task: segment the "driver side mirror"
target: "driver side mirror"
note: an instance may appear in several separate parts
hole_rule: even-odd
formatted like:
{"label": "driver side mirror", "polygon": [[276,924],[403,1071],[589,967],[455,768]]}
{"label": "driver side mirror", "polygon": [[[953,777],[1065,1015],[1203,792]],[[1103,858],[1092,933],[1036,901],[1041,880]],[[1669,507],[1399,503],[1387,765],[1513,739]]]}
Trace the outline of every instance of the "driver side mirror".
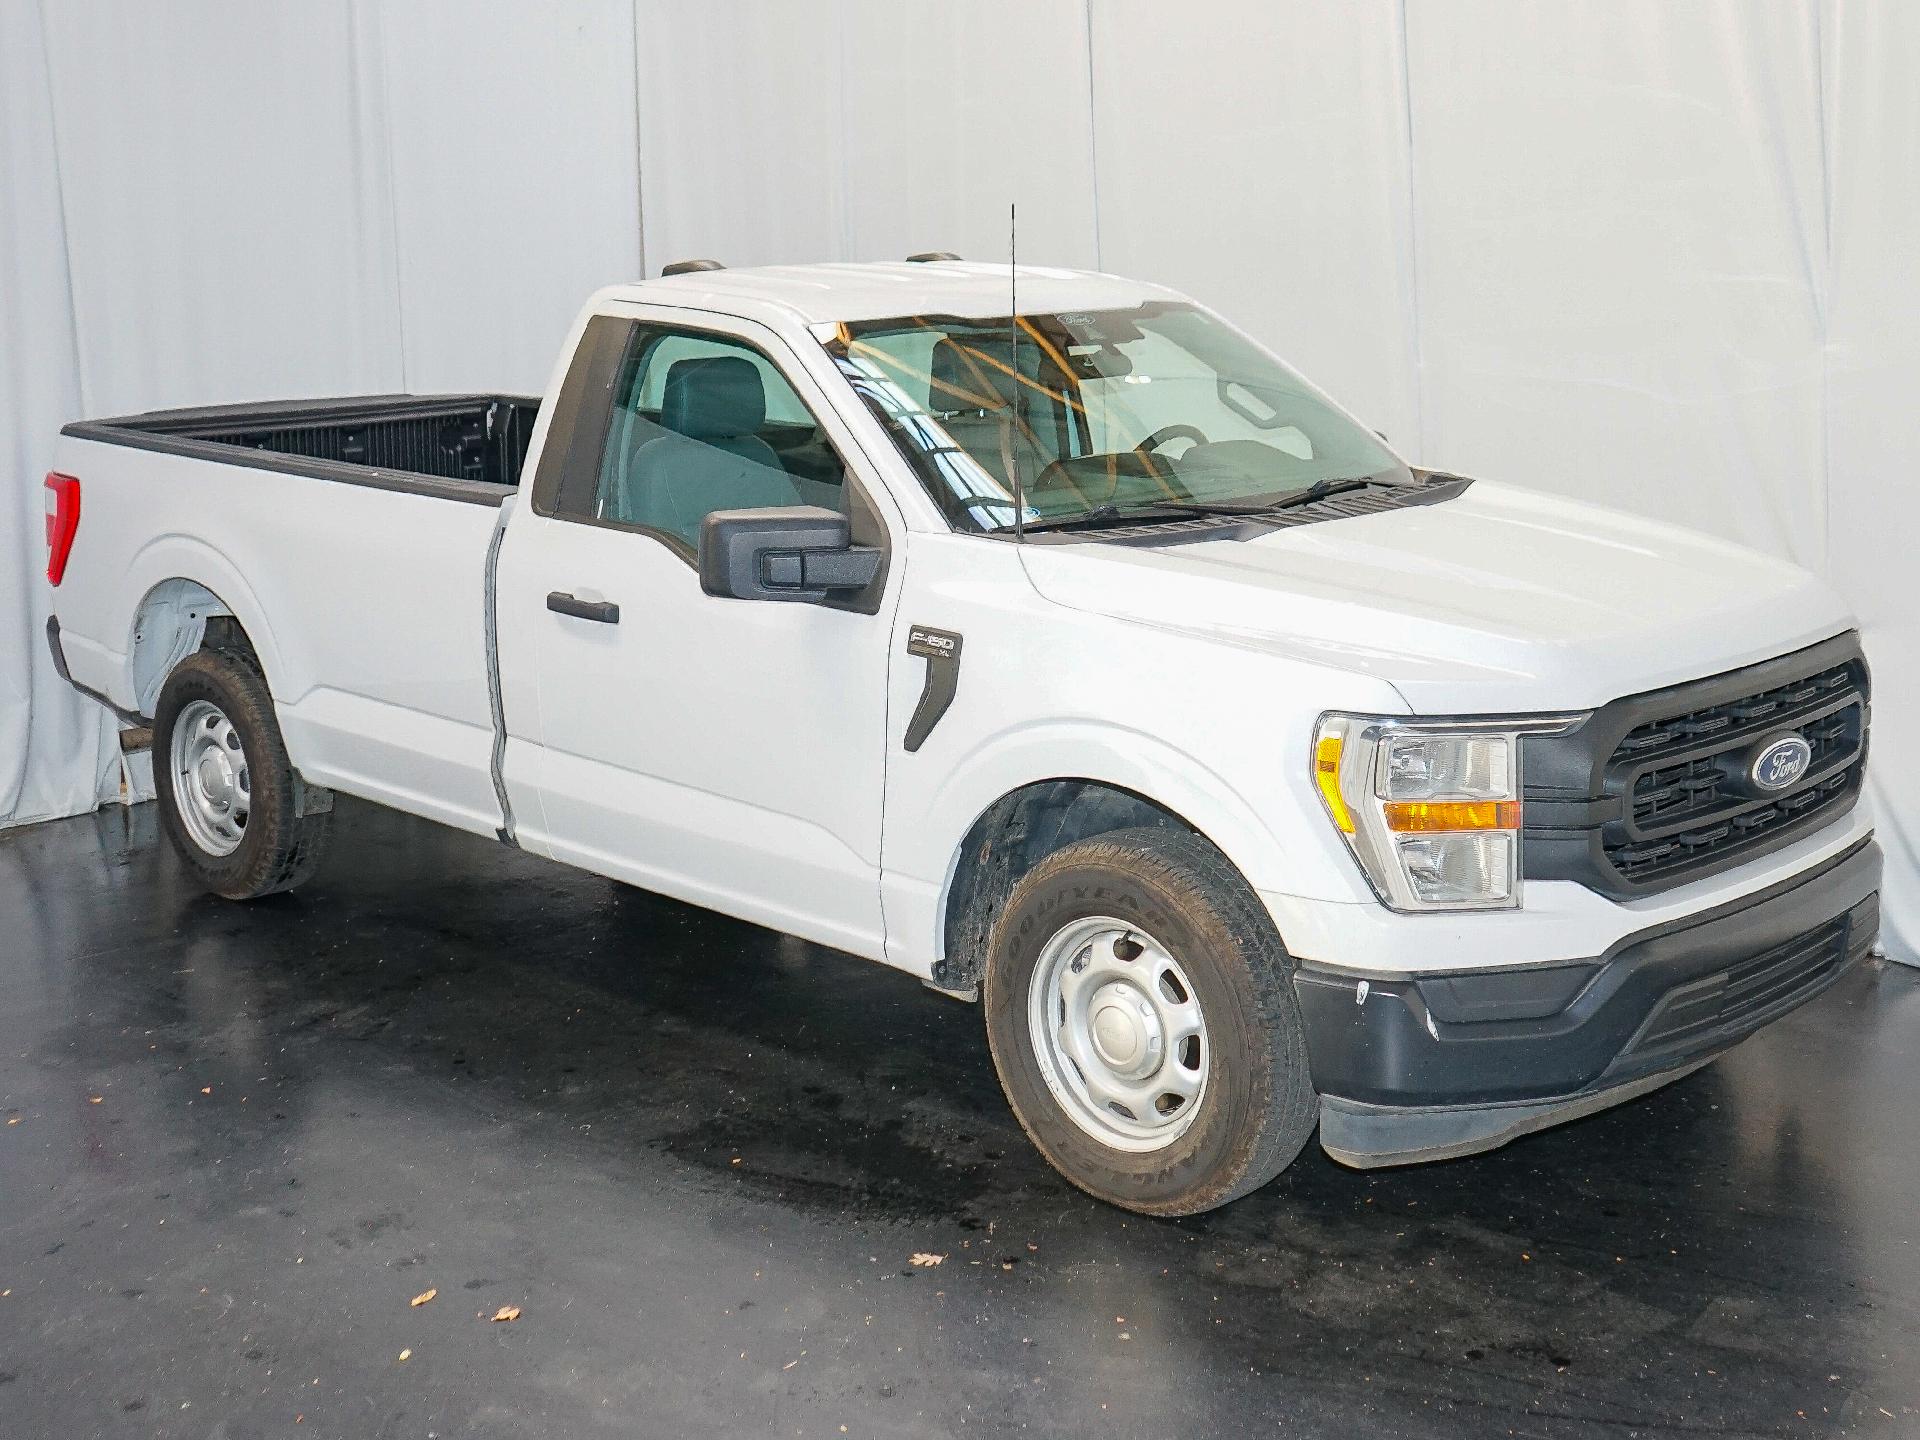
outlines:
{"label": "driver side mirror", "polygon": [[863,590],[879,575],[883,555],[879,549],[852,545],[850,519],[836,511],[814,505],[714,511],[703,518],[698,549],[698,567],[702,589],[710,595],[742,599],[819,603],[834,595]]}

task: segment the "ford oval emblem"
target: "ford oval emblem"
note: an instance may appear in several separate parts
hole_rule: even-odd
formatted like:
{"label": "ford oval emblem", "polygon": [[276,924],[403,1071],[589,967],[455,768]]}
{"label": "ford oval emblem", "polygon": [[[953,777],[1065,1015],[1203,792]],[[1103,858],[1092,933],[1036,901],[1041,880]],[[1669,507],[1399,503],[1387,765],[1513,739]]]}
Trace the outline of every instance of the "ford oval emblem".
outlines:
{"label": "ford oval emblem", "polygon": [[1798,734],[1781,737],[1765,745],[1754,758],[1749,773],[1752,782],[1760,791],[1775,792],[1786,789],[1803,778],[1811,765],[1812,753],[1809,743]]}

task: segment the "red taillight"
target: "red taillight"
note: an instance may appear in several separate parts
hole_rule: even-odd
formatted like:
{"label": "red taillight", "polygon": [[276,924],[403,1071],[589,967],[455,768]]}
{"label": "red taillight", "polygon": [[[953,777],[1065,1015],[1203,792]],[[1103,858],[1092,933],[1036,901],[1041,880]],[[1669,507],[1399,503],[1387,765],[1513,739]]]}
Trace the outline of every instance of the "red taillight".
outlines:
{"label": "red taillight", "polygon": [[77,478],[55,472],[45,476],[46,500],[46,534],[48,549],[47,578],[54,587],[60,585],[77,531],[80,515],[80,483]]}

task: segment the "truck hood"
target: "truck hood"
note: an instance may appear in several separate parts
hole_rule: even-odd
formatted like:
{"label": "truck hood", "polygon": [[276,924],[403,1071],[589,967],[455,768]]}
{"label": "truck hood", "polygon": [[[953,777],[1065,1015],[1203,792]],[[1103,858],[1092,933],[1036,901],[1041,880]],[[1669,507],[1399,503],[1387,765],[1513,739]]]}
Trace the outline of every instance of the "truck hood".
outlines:
{"label": "truck hood", "polygon": [[1488,713],[1585,709],[1627,695],[1731,669],[1817,642],[1851,625],[1848,609],[1824,583],[1799,566],[1694,531],[1508,486],[1479,481],[1450,501],[1275,530],[1254,537],[1150,545],[1111,543],[1028,544],[1023,553],[1029,576],[1042,596],[1064,606],[1370,675],[1392,684],[1415,714]]}

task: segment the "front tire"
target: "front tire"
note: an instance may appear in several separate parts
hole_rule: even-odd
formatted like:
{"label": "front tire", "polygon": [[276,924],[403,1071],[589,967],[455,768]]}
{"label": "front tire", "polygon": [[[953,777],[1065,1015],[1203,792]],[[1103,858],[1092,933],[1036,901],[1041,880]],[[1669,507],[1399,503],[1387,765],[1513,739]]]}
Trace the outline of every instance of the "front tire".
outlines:
{"label": "front tire", "polygon": [[1053,1167],[1086,1192],[1130,1211],[1163,1216],[1194,1214],[1226,1204],[1266,1184],[1293,1160],[1312,1133],[1317,1111],[1290,960],[1263,906],[1222,854],[1196,835],[1169,829],[1136,829],[1097,836],[1052,853],[1016,884],[990,934],[983,997],[990,1048],[1008,1099],[1023,1128]]}
{"label": "front tire", "polygon": [[204,649],[183,659],[167,677],[154,711],[154,783],[164,829],[180,857],[204,888],[227,899],[248,900],[294,888],[313,874],[324,847],[330,822],[331,794],[303,783],[288,758],[263,676],[246,656]]}

